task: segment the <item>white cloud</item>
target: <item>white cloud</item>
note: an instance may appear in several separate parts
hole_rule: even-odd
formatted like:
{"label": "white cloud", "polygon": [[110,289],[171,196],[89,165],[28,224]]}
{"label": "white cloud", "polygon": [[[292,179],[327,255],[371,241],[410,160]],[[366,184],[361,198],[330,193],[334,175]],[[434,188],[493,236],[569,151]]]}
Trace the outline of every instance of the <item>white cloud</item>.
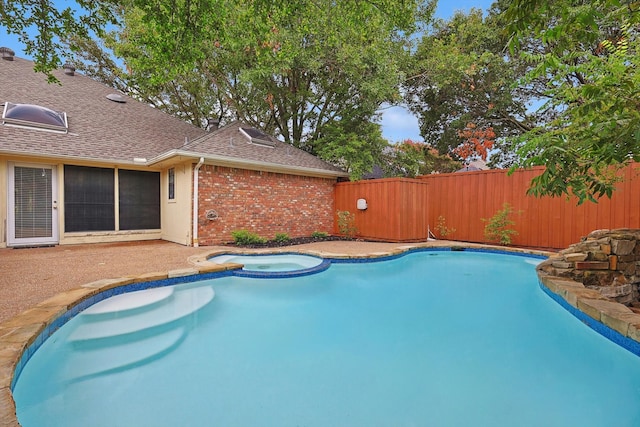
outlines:
{"label": "white cloud", "polygon": [[414,115],[405,108],[400,106],[387,107],[381,111],[382,115],[381,122],[383,137],[393,143],[402,141],[406,139],[410,139],[416,141],[422,141],[422,137],[420,136],[418,120]]}

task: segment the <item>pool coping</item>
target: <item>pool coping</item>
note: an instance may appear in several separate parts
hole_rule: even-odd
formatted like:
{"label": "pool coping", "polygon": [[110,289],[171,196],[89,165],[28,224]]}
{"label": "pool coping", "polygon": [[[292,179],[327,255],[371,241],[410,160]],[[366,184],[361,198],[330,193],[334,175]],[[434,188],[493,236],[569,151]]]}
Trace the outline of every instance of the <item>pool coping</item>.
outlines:
{"label": "pool coping", "polygon": [[[243,268],[241,264],[218,264],[209,262],[208,258],[224,253],[245,254],[262,254],[295,253],[317,256],[334,263],[357,262],[377,262],[400,257],[412,252],[433,251],[464,251],[502,253],[543,258],[553,255],[553,252],[506,247],[472,244],[453,244],[433,246],[426,243],[417,243],[398,247],[389,251],[364,254],[344,254],[308,249],[293,251],[290,247],[266,250],[215,250],[188,258],[195,267],[161,272],[151,272],[140,275],[98,280],[58,294],[0,324],[0,426],[19,427],[12,391],[19,374],[31,356],[47,337],[79,312],[97,302],[111,296],[131,291],[232,275]],[[640,357],[640,315],[633,312],[626,306],[609,300],[597,291],[585,288],[583,284],[564,278],[544,275],[538,272],[540,286],[544,292],[579,319],[601,334]]]}

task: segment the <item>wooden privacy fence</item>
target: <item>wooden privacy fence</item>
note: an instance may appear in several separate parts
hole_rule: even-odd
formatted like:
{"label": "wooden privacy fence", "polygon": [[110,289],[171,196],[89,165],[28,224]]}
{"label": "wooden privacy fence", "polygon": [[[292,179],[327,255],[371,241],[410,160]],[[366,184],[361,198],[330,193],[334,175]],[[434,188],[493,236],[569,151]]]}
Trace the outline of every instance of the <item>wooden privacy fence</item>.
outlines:
{"label": "wooden privacy fence", "polygon": [[[348,211],[355,214],[355,224],[358,230],[357,235],[364,238],[396,242],[425,240],[428,236],[427,232],[428,220],[425,209],[428,205],[428,183],[417,179],[395,178],[338,183],[334,192],[336,211]],[[357,199],[366,199],[367,207],[366,211],[357,208]]]}
{"label": "wooden privacy fence", "polygon": [[[508,203],[514,208],[514,214],[510,217],[516,222],[512,228],[519,234],[512,237],[512,245],[558,249],[565,248],[595,229],[640,228],[640,165],[632,164],[623,171],[623,178],[611,199],[603,198],[596,204],[588,202],[578,206],[576,199],[543,197],[539,198],[526,195],[531,179],[542,172],[542,168],[515,171],[511,176],[504,170],[498,170],[430,175],[412,179],[386,179],[340,183],[335,186],[335,209],[355,212],[355,224],[358,230],[357,235],[363,238],[398,242],[426,240],[429,227],[439,238],[435,227],[439,217],[443,217],[446,227],[456,229],[447,239],[460,241],[489,243],[484,236],[485,220],[491,218]],[[359,198],[367,199],[367,210],[357,210],[356,203]]]}

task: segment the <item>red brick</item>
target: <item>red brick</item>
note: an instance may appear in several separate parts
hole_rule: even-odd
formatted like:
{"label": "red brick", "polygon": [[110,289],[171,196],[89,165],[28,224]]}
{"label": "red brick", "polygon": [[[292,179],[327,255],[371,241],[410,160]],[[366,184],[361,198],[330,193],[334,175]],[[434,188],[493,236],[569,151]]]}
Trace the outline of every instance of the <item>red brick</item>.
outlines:
{"label": "red brick", "polygon": [[[333,232],[334,200],[333,195],[334,179],[315,178],[268,172],[252,171],[206,165],[201,168],[199,183],[199,205],[198,222],[199,244],[210,245],[232,241],[231,231],[245,229],[271,240],[277,233],[285,233],[292,237],[310,236],[314,231]],[[218,219],[211,221],[206,219],[206,212],[212,208],[218,213]]]}
{"label": "red brick", "polygon": [[582,262],[576,262],[574,267],[578,270],[609,270],[609,261],[584,261]]}

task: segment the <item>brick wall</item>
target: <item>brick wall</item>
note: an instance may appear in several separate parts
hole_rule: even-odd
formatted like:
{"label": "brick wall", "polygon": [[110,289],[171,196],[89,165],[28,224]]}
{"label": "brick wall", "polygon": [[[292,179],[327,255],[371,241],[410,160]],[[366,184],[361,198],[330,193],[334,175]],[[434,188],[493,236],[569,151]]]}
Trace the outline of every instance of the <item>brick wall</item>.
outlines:
{"label": "brick wall", "polygon": [[315,231],[333,232],[334,203],[333,194],[335,179],[316,178],[205,165],[200,168],[199,179],[199,196],[198,229],[200,245],[213,245],[232,241],[231,231],[245,229],[271,240],[277,233],[287,233],[290,238],[308,236]]}

